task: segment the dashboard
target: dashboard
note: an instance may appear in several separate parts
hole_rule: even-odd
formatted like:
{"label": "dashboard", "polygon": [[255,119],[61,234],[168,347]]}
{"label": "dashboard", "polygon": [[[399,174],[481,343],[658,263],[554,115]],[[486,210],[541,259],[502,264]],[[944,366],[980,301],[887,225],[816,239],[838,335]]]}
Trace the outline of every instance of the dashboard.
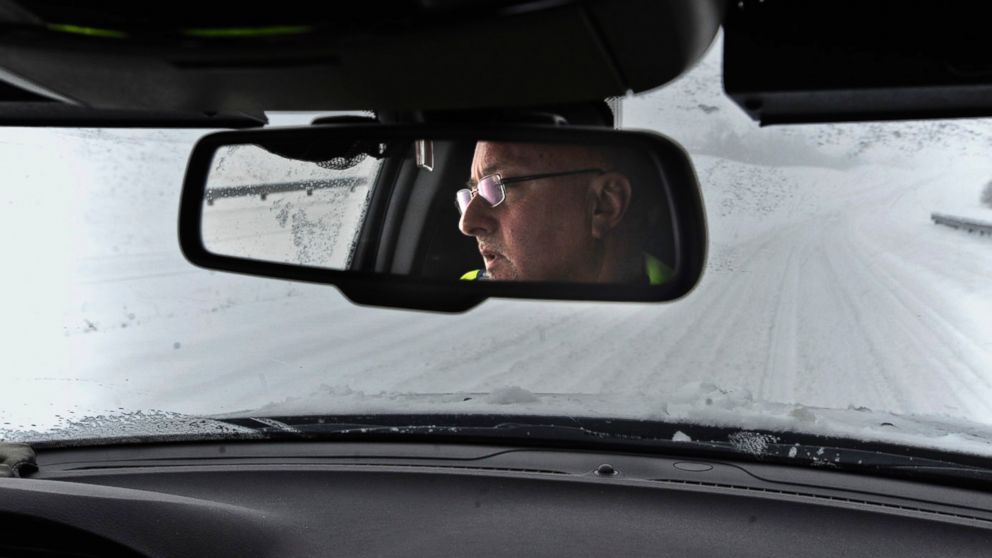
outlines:
{"label": "dashboard", "polygon": [[38,450],[38,472],[27,478],[0,479],[0,556],[283,556],[764,556],[988,556],[992,547],[992,494],[959,488],[781,465],[632,454],[432,443],[240,442],[133,445]]}

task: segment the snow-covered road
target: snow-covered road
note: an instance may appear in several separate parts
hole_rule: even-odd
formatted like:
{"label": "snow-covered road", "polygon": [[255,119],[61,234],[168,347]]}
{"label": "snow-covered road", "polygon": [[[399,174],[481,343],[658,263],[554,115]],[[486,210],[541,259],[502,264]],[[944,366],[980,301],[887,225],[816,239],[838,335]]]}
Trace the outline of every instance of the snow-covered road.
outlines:
{"label": "snow-covered road", "polygon": [[[589,394],[631,403],[601,407],[584,402],[575,412],[648,417],[686,387],[701,383],[751,395],[757,401],[840,409],[863,408],[902,414],[937,415],[992,423],[992,289],[992,241],[931,224],[929,210],[955,202],[988,169],[965,166],[959,173],[922,173],[870,165],[846,171],[812,168],[774,169],[697,155],[699,174],[711,182],[705,194],[713,239],[709,269],[697,289],[681,301],[665,305],[491,301],[464,315],[452,316],[356,307],[332,289],[200,271],[183,261],[177,249],[85,257],[75,261],[72,299],[57,352],[47,368],[7,374],[8,389],[64,418],[141,409],[194,413],[232,412],[282,402],[282,410],[293,410],[296,398],[305,398],[299,409],[333,411],[340,397],[382,405],[383,394],[480,393],[516,385],[534,393]],[[23,420],[46,424],[35,403],[20,410],[5,408],[2,423]],[[173,225],[167,215],[134,214],[128,217],[164,232]],[[763,184],[776,184],[769,197]]]}

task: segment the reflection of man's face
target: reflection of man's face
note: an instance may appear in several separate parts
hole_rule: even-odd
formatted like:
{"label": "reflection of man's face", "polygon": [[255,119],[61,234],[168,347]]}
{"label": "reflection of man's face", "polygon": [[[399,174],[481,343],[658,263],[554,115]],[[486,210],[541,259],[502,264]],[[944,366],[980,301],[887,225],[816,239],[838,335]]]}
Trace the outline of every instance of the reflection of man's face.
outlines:
{"label": "reflection of man's face", "polygon": [[[477,195],[465,210],[460,222],[461,232],[476,237],[489,277],[498,280],[559,281],[589,281],[591,259],[595,246],[591,225],[593,205],[586,186],[590,180],[588,174],[541,179],[506,185],[506,201],[494,208]],[[601,162],[582,157],[583,150],[557,146],[479,142],[476,147],[471,170],[473,181],[497,172],[504,178],[575,170],[579,168],[600,166]]]}

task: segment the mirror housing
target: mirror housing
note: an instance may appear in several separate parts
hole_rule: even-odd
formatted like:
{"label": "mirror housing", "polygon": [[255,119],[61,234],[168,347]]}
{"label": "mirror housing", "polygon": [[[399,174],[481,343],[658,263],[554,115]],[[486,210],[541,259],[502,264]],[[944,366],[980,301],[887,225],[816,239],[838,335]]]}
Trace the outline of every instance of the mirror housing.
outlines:
{"label": "mirror housing", "polygon": [[[640,301],[655,302],[674,300],[688,293],[699,281],[705,262],[707,236],[701,192],[688,155],[677,143],[657,133],[542,125],[464,123],[454,124],[405,124],[351,123],[244,131],[221,132],[202,137],[191,154],[184,182],[179,219],[179,238],[182,251],[190,262],[203,268],[296,281],[336,285],[345,296],[357,304],[450,312],[466,311],[490,297],[568,300]],[[429,241],[423,231],[411,229],[402,216],[413,211],[422,216],[422,223],[435,223],[441,206],[446,213],[444,227],[453,231],[459,217],[450,197],[436,202],[430,193],[412,186],[411,173],[436,173],[436,181],[466,180],[469,174],[468,165],[445,164],[444,149],[431,149],[433,170],[417,159],[424,156],[423,143],[461,147],[463,155],[480,141],[510,144],[542,144],[580,146],[634,153],[645,162],[645,169],[657,181],[671,229],[670,276],[663,284],[645,284],[509,281],[466,281],[418,275],[407,262]],[[217,153],[244,145],[254,146],[254,153],[266,153],[294,161],[327,166],[322,160],[342,150],[383,159],[380,169],[370,180],[367,206],[346,264],[334,269],[304,261],[265,261],[249,253],[218,253],[205,242],[204,214],[217,195],[207,191]],[[242,185],[240,192],[265,199],[259,185]],[[285,191],[270,185],[268,192]],[[409,149],[396,149],[396,145],[409,145]]]}

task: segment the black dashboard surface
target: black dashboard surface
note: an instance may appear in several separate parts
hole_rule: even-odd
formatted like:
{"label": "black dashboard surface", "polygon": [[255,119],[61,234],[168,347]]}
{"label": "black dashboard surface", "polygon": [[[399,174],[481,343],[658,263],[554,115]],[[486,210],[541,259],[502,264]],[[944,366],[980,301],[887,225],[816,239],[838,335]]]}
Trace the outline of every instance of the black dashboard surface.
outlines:
{"label": "black dashboard surface", "polygon": [[[0,479],[0,556],[578,556],[988,556],[992,550],[992,494],[956,488],[780,465],[610,453],[433,444],[242,442],[60,449],[38,452],[39,472],[30,478]],[[15,553],[23,549],[48,550],[47,554]],[[69,545],[75,554],[54,547]]]}

